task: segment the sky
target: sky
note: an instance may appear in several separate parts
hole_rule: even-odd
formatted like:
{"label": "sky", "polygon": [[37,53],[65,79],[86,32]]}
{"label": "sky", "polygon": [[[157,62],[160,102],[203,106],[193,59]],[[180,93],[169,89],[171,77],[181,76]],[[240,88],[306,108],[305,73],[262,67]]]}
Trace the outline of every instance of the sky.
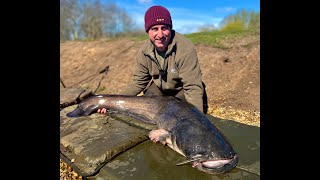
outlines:
{"label": "sky", "polygon": [[119,8],[123,9],[127,12],[134,22],[134,24],[138,27],[144,28],[144,15],[148,8],[154,5],[160,5],[166,7],[170,12],[173,24],[173,29],[180,33],[185,34],[192,33],[197,31],[199,27],[210,25],[215,25],[213,26],[218,27],[220,22],[227,16],[236,13],[239,9],[244,9],[257,12],[260,12],[260,0],[112,0]]}

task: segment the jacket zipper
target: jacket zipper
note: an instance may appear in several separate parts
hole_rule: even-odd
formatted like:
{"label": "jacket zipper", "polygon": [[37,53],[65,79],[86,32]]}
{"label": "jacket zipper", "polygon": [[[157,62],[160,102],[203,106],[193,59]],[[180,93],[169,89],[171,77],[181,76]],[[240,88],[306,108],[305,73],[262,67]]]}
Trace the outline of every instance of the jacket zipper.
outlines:
{"label": "jacket zipper", "polygon": [[[151,55],[147,54],[144,54],[147,56],[156,64],[159,71],[160,79],[160,87],[162,90],[162,76],[163,76],[165,72],[161,67],[158,60],[154,59]],[[166,56],[165,57],[166,59]]]}

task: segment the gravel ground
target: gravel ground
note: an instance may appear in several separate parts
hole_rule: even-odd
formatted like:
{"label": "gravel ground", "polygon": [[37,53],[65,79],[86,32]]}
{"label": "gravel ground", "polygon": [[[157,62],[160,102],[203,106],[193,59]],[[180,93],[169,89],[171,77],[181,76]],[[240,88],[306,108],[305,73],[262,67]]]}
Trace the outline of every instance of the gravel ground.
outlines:
{"label": "gravel ground", "polygon": [[60,180],[81,180],[83,179],[82,176],[78,175],[74,170],[73,172],[73,169],[61,160],[60,161]]}

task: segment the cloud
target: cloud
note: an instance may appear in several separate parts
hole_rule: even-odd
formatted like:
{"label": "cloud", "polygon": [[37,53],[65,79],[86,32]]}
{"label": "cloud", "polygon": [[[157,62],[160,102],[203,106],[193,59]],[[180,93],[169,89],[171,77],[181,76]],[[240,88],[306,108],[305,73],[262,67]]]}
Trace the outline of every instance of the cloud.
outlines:
{"label": "cloud", "polygon": [[218,25],[222,19],[222,17],[217,17],[213,15],[209,9],[205,11],[196,10],[192,9],[180,8],[170,8],[169,6],[168,10],[170,11],[172,17],[173,23],[173,29],[180,33],[185,34],[191,33],[198,32],[200,27],[213,25],[218,28]]}
{"label": "cloud", "polygon": [[213,18],[214,17],[210,15],[210,13],[203,12],[191,9],[179,8],[168,8],[169,12],[170,11],[173,21],[176,21],[177,19],[181,20],[190,21],[196,21],[207,22],[212,20]]}
{"label": "cloud", "polygon": [[139,4],[148,4],[152,3],[152,0],[137,0]]}
{"label": "cloud", "polygon": [[[203,11],[196,10],[183,8],[173,8],[167,7],[170,12],[172,17],[173,23],[173,29],[180,33],[184,34],[193,33],[199,31],[200,27],[213,25],[217,28],[218,27],[220,22],[223,18],[223,17],[216,16],[212,14],[212,10],[208,9],[207,12]],[[144,29],[144,14],[148,7],[140,6],[126,6],[127,10],[129,10],[130,17],[131,17],[134,23],[136,28],[140,29]]]}
{"label": "cloud", "polygon": [[198,32],[200,27],[208,26],[209,25],[213,25],[214,27],[218,27],[219,24],[222,19],[223,18],[211,18],[211,20],[209,21],[201,21],[201,19],[188,20],[180,19],[176,19],[173,23],[173,29],[174,29],[178,32],[182,34],[187,34],[191,33]]}
{"label": "cloud", "polygon": [[236,10],[236,8],[230,7],[224,7],[220,8],[216,8],[216,11],[219,13],[228,13]]}

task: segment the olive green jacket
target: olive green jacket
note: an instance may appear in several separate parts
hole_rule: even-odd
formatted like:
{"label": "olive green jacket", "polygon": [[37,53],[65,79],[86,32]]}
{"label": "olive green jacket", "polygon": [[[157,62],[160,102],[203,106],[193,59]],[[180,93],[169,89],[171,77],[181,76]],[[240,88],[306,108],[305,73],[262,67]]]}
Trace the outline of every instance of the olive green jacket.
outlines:
{"label": "olive green jacket", "polygon": [[[164,62],[159,62],[154,56],[155,47],[149,39],[140,49],[137,55],[136,60],[132,83],[120,92],[121,94],[130,95],[137,95],[146,88],[151,79],[158,87],[164,91],[178,91],[183,89],[186,101],[187,101],[195,106],[203,112],[203,91],[201,72],[196,50],[192,42],[173,30],[171,32],[172,41],[169,43]],[[160,63],[164,63],[163,66],[159,64]]]}

